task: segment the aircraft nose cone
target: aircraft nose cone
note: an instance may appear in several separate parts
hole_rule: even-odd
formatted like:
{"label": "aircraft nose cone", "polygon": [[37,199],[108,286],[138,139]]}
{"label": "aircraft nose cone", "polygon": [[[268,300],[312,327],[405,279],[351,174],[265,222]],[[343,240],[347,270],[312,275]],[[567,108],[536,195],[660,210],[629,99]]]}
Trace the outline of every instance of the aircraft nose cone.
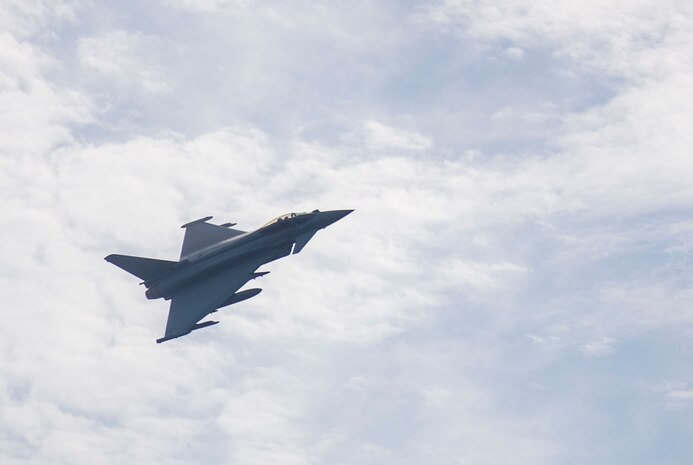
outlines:
{"label": "aircraft nose cone", "polygon": [[336,210],[330,211],[320,212],[320,218],[321,228],[324,228],[338,221],[349,214],[355,210]]}

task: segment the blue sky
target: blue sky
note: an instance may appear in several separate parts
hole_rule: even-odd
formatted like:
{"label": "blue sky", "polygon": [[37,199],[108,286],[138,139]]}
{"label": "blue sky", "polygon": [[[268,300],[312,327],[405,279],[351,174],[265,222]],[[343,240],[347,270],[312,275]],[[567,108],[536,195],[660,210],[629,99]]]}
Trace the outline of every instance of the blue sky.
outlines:
{"label": "blue sky", "polygon": [[[691,273],[693,190],[691,118],[693,102],[693,8],[685,2],[609,1],[267,2],[236,0],[119,2],[11,1],[0,2],[0,238],[5,247],[0,265],[0,462],[11,464],[267,464],[518,464],[689,463],[693,405]],[[164,345],[153,343],[163,333],[167,303],[147,301],[135,280],[101,260],[111,252],[171,259],[179,255],[183,223],[209,214],[249,231],[282,212],[353,207],[357,212],[317,236],[300,255],[271,264],[260,296],[219,314],[222,324]]]}

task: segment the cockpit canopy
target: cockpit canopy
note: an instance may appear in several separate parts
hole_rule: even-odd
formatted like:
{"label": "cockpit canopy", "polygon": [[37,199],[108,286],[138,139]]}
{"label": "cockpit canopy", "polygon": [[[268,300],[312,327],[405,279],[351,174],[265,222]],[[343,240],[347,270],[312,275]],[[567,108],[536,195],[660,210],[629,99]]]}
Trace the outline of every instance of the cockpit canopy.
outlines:
{"label": "cockpit canopy", "polygon": [[296,212],[284,214],[277,217],[263,225],[262,228],[269,226],[280,221],[300,216],[309,215],[312,213],[316,213],[317,211],[318,210],[314,210],[314,211],[310,213],[308,212]]}

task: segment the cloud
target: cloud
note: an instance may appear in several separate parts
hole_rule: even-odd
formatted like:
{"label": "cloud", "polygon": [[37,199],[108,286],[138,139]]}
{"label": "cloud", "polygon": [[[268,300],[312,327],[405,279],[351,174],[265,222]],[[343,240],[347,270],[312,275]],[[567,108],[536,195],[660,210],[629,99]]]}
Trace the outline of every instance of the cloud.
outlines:
{"label": "cloud", "polygon": [[[692,70],[686,56],[690,19],[685,6],[613,2],[601,5],[447,2],[424,8],[368,2],[339,6],[181,2],[132,19],[115,5],[84,6],[76,16],[38,3],[24,13],[20,4],[10,6],[18,24],[0,38],[2,125],[8,136],[0,142],[0,239],[4,245],[0,287],[5,317],[0,324],[0,457],[4,463],[397,463],[639,463],[650,463],[667,439],[636,426],[643,422],[687,437],[689,430],[662,401],[687,402],[689,385],[682,381],[656,390],[670,374],[689,364],[690,278],[691,139],[689,101]],[[355,207],[355,213],[318,235],[301,254],[269,265],[262,296],[221,313],[221,325],[161,346],[152,343],[164,326],[166,303],[145,301],[135,280],[101,260],[112,252],[168,258],[177,257],[182,223],[209,214],[249,231],[280,212]],[[671,462],[691,453],[684,444]]]}
{"label": "cloud", "polygon": [[78,12],[84,3],[80,1],[66,0],[59,0],[48,2],[41,0],[5,0],[2,5],[4,12],[0,19],[0,29],[17,38],[24,38],[36,35],[40,37],[51,37],[53,31],[51,25],[59,23],[76,21]]}
{"label": "cloud", "polygon": [[38,48],[24,41],[19,41],[6,33],[0,36],[0,65],[2,93],[0,99],[3,104],[0,113],[0,121],[5,135],[0,142],[0,152],[6,156],[40,154],[58,144],[70,142],[73,138],[71,127],[85,123],[91,119],[91,101],[80,92],[54,84],[44,78],[45,74],[53,67],[53,60]]}
{"label": "cloud", "polygon": [[370,144],[376,147],[390,148],[417,151],[431,149],[433,144],[429,138],[417,133],[409,133],[383,124],[376,121],[367,121],[366,126],[367,136]]}
{"label": "cloud", "polygon": [[164,0],[162,3],[167,6],[188,10],[202,12],[217,12],[221,10],[237,9],[239,10],[248,7],[252,2],[249,0],[204,0],[200,1],[186,0]]}
{"label": "cloud", "polygon": [[157,54],[158,43],[156,37],[149,37],[141,33],[131,33],[121,30],[114,30],[104,34],[80,39],[77,51],[79,62],[84,66],[88,67],[109,78],[116,80],[120,86],[127,81],[132,85],[138,85],[148,92],[157,93],[170,91],[170,85],[156,65],[155,58]]}
{"label": "cloud", "polygon": [[581,347],[581,351],[588,356],[599,356],[604,355],[609,353],[613,350],[612,346],[614,341],[610,338],[606,337],[599,340],[589,342]]}
{"label": "cloud", "polygon": [[[22,311],[14,315],[12,327],[3,327],[6,356],[28,337],[34,342],[4,366],[4,372],[33,400],[53,406],[57,415],[47,422],[53,432],[37,438],[30,447],[32,459],[55,454],[72,461],[82,461],[101,445],[108,449],[125,440],[127,425],[138,425],[146,418],[150,427],[169,431],[152,440],[159,453],[172,458],[181,449],[160,450],[177,430],[158,426],[173,415],[173,424],[196,431],[215,420],[215,431],[236,438],[235,456],[240,461],[262,461],[272,457],[290,464],[313,460],[305,455],[306,444],[322,439],[318,419],[303,423],[308,432],[280,440],[280,433],[306,409],[320,411],[320,405],[287,408],[285,403],[296,395],[301,403],[327,394],[320,386],[291,387],[271,380],[263,391],[249,378],[222,375],[226,369],[253,372],[259,352],[228,360],[214,343],[220,339],[267,349],[272,366],[287,344],[298,344],[295,355],[278,359],[297,364],[307,377],[324,361],[311,361],[312,346],[359,348],[408,331],[440,305],[439,291],[455,292],[456,281],[426,284],[443,262],[414,267],[409,251],[423,248],[431,232],[428,228],[443,220],[445,198],[456,197],[455,186],[441,181],[450,172],[464,167],[429,168],[425,162],[405,157],[370,159],[355,155],[369,152],[369,146],[344,147],[341,163],[317,157],[322,148],[312,145],[315,152],[305,159],[303,141],[286,158],[278,157],[263,133],[230,128],[195,138],[138,138],[119,144],[61,147],[54,152],[41,187],[21,200],[35,212],[12,220],[16,227],[6,231],[8,248],[14,252],[5,268],[6,299],[8,306]],[[316,238],[313,244],[292,261],[270,266],[276,272],[262,303],[252,303],[243,311],[226,314],[227,327],[203,340],[162,352],[150,342],[162,326],[165,305],[148,305],[130,277],[111,269],[99,259],[116,248],[118,252],[167,257],[176,254],[180,237],[175,226],[185,221],[203,205],[214,211],[236,211],[233,220],[262,221],[262,213],[276,208],[277,198],[288,198],[287,205],[356,207],[355,220]],[[220,407],[223,413],[201,418],[194,410],[169,411],[170,406],[190,396],[202,399],[207,390],[222,389],[199,412]],[[67,432],[88,441],[106,425],[114,432],[90,448],[71,448]],[[390,456],[393,444],[380,444],[373,436],[357,458]],[[135,443],[122,460],[146,460],[146,443]],[[179,362],[196,366],[185,384],[175,382]],[[433,223],[410,229],[412,216],[426,208]],[[243,383],[232,402],[218,383]],[[11,400],[9,409],[21,408],[23,418],[33,419],[38,413]],[[384,193],[363,197],[377,178]],[[232,173],[242,167],[245,176],[219,179],[218,173]],[[314,178],[316,190],[305,192],[301,179]],[[30,424],[16,423],[10,431],[22,435]],[[127,383],[135,372],[148,379],[147,383]],[[416,180],[418,188],[411,192],[396,187]],[[42,295],[28,306],[27,295]],[[354,371],[347,370],[337,377],[354,377]],[[262,437],[271,437],[278,443],[269,446]],[[192,361],[201,355],[209,360],[203,364]],[[391,190],[398,192],[398,204],[387,191]],[[207,186],[197,199],[195,192],[199,186]],[[21,456],[21,449],[12,449],[11,457]],[[42,245],[61,238],[52,248]],[[19,235],[20,227],[35,233]],[[247,192],[258,192],[251,203]],[[139,351],[138,362],[127,362]],[[7,185],[3,198],[15,187]],[[259,402],[266,414],[252,406]],[[90,354],[99,354],[100,365]],[[158,367],[144,374],[152,363]],[[328,446],[321,454],[333,454]],[[189,454],[202,453],[197,446]]]}
{"label": "cloud", "polygon": [[668,396],[672,399],[674,400],[687,401],[693,399],[693,390],[673,390],[668,392]]}
{"label": "cloud", "polygon": [[505,51],[506,56],[511,60],[520,61],[524,60],[525,56],[523,49],[518,47],[508,47]]}
{"label": "cloud", "polygon": [[[633,77],[655,73],[662,77],[661,70],[654,66],[653,60],[672,65],[671,56],[681,52],[680,41],[689,34],[685,26],[690,18],[691,10],[677,1],[666,2],[656,7],[645,1],[628,2],[617,0],[576,4],[567,1],[551,2],[547,1],[533,2],[510,0],[499,2],[472,2],[464,0],[446,0],[429,9],[427,18],[439,24],[449,27],[450,31],[484,41],[508,40],[515,44],[535,47],[541,43],[555,48],[556,53],[579,66],[582,70],[589,69],[622,75],[633,72],[637,73]],[[658,52],[665,52],[657,58]]]}

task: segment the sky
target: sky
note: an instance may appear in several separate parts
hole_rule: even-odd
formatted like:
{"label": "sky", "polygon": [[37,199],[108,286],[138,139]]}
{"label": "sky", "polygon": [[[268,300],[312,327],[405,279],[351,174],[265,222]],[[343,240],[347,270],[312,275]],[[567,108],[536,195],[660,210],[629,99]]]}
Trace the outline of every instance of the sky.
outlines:
{"label": "sky", "polygon": [[[1,0],[0,5],[0,309],[0,459],[3,464],[337,464],[688,464],[693,453],[693,130],[693,3],[673,0],[522,0],[348,1],[156,0],[138,1]],[[167,302],[146,300],[138,280],[102,260],[110,252],[175,260],[179,253],[184,223],[205,216],[251,231],[279,213],[352,208],[355,212],[317,235],[301,253],[267,265],[260,296],[217,313],[221,324],[160,345],[153,342],[164,334]]]}

